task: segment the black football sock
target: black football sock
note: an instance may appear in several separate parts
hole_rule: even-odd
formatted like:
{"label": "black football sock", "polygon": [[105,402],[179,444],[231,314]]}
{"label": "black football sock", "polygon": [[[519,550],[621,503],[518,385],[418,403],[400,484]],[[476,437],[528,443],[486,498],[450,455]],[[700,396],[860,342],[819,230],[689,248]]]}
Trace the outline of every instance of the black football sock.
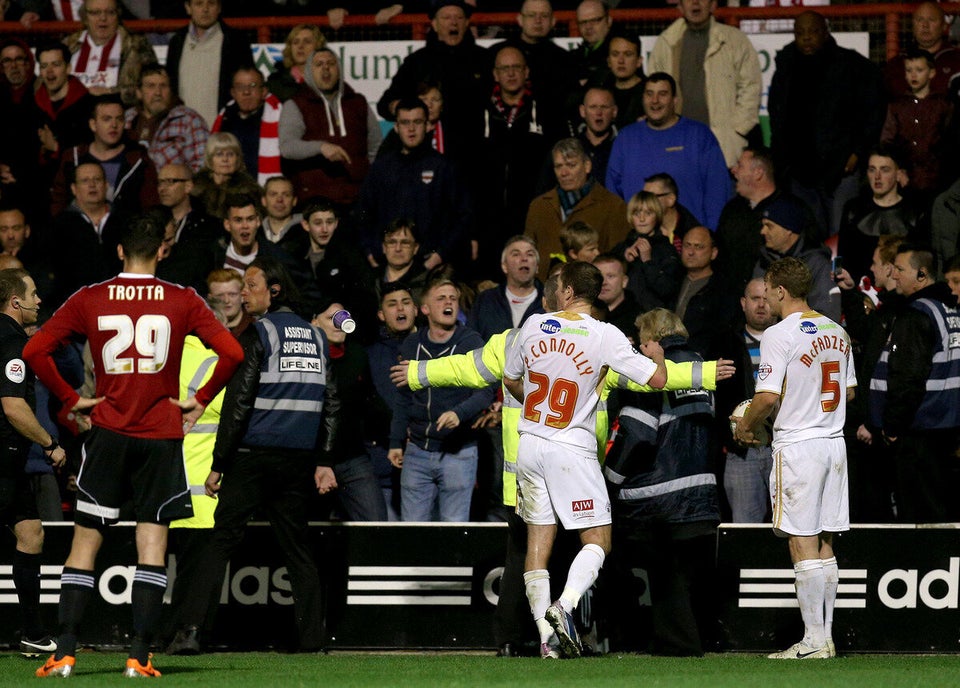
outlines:
{"label": "black football sock", "polygon": [[40,555],[15,551],[13,562],[13,579],[18,597],[21,617],[21,637],[33,640],[41,638],[44,634],[44,629],[40,619]]}
{"label": "black football sock", "polygon": [[129,656],[145,666],[149,659],[149,649],[161,615],[163,598],[167,584],[166,567],[138,564],[135,574],[132,589],[133,636]]}
{"label": "black football sock", "polygon": [[55,655],[57,660],[61,659],[65,656],[75,656],[77,645],[77,629],[82,619],[87,604],[94,590],[95,584],[94,571],[64,567],[61,576],[61,585],[59,611],[60,634],[58,638],[58,647]]}

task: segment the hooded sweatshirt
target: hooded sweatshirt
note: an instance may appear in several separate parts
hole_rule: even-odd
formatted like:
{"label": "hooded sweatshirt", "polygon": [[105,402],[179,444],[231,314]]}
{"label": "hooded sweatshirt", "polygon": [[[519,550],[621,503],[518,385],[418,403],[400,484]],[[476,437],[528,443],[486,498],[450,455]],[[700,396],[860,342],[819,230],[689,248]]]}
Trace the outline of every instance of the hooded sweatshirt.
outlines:
{"label": "hooded sweatshirt", "polygon": [[[326,196],[336,203],[348,204],[355,201],[361,184],[369,169],[371,154],[375,153],[381,141],[379,125],[364,96],[355,92],[341,77],[333,94],[324,94],[316,84],[312,68],[305,70],[305,79],[296,95],[285,103],[280,117],[279,134],[283,170],[294,182],[296,194],[299,198],[308,198],[319,195]],[[322,143],[331,143],[343,147],[350,159],[350,163],[330,161],[321,154]],[[312,66],[313,54],[306,63]]]}

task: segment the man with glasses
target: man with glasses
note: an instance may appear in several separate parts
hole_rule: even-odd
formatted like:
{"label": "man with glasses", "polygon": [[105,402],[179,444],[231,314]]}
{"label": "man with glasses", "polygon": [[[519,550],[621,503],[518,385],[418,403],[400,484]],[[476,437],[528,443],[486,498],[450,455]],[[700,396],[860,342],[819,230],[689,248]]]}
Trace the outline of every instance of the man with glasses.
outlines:
{"label": "man with glasses", "polygon": [[385,264],[378,276],[377,283],[378,296],[382,296],[384,285],[400,284],[407,289],[415,300],[419,300],[424,287],[427,271],[416,259],[420,246],[416,238],[416,228],[413,221],[406,218],[397,218],[389,223],[384,233],[382,246]]}
{"label": "man with glasses", "polygon": [[521,51],[529,67],[531,85],[544,107],[557,108],[562,107],[568,94],[577,87],[574,77],[572,54],[555,43],[550,37],[555,24],[554,12],[550,0],[525,0],[516,19],[521,29],[520,35],[493,46],[492,51],[495,55],[501,46],[509,45]]}
{"label": "man with glasses", "polygon": [[357,216],[363,252],[371,266],[378,268],[384,264],[381,240],[390,222],[399,217],[408,218],[417,229],[422,265],[427,270],[459,258],[463,254],[473,221],[473,210],[465,187],[449,159],[435,150],[426,139],[427,108],[420,99],[412,95],[397,104],[395,129],[401,141],[401,150],[386,152],[375,160],[361,188],[357,206]]}
{"label": "man with glasses", "polygon": [[281,101],[267,91],[262,73],[252,65],[242,67],[233,73],[230,93],[231,99],[219,113],[210,131],[232,133],[239,140],[246,169],[263,187],[272,176],[280,175],[279,123],[281,110]]}
{"label": "man with glasses", "polygon": [[576,52],[577,63],[576,72],[581,85],[602,82],[609,72],[607,61],[609,50],[609,33],[612,26],[612,19],[609,14],[609,7],[600,0],[583,0],[576,9],[576,18],[578,31],[583,38],[583,42]]}
{"label": "man with glasses", "polygon": [[35,106],[34,98],[36,79],[34,75],[35,63],[29,45],[17,38],[6,38],[0,44],[0,66],[4,75],[0,82],[0,193],[4,197],[17,197],[24,206],[24,210],[31,215],[41,210],[43,203],[41,185],[35,183],[38,172],[39,142],[32,116]]}
{"label": "man with glasses", "polygon": [[157,275],[162,279],[193,287],[202,295],[207,274],[214,268],[214,246],[222,231],[219,222],[199,208],[193,208],[190,195],[193,188],[192,174],[188,166],[181,164],[170,164],[159,170],[157,191],[162,205],[171,211],[173,228],[165,239],[169,244],[169,255],[158,264]]}
{"label": "man with glasses", "polygon": [[493,229],[487,242],[481,246],[482,261],[488,270],[495,270],[499,265],[500,250],[508,238],[522,230],[530,203],[536,195],[539,172],[552,144],[562,136],[566,127],[557,109],[551,107],[530,84],[528,67],[522,51],[508,45],[502,45],[495,54],[493,73],[494,85],[484,113],[483,143],[477,159],[475,189],[483,202],[477,205],[479,227]]}
{"label": "man with glasses", "polygon": [[84,0],[79,14],[85,28],[68,36],[64,42],[72,53],[71,63],[73,74],[96,96],[119,92],[126,107],[136,104],[136,90],[143,65],[154,63],[158,60],[146,36],[131,33],[121,25],[118,0]]}

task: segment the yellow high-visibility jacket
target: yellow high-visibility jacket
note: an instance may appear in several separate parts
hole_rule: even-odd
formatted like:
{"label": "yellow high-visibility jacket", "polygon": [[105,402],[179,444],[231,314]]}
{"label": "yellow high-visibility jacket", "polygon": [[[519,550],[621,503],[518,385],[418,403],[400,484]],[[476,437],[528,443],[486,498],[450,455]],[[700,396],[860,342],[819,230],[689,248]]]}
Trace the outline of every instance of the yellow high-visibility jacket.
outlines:
{"label": "yellow high-visibility jacket", "polygon": [[[481,388],[502,380],[505,361],[509,348],[516,345],[520,329],[515,328],[492,336],[483,348],[460,354],[427,361],[410,361],[406,380],[411,390],[417,390],[432,386],[455,386],[471,388]],[[504,458],[503,485],[503,501],[506,506],[516,507],[516,464],[519,439],[518,426],[522,407],[505,388],[503,392],[502,427]],[[716,361],[676,363],[666,361],[668,378],[665,390],[676,390],[696,388],[716,390]],[[641,392],[658,392],[662,391],[647,385],[640,385],[611,370],[607,373],[597,412],[598,457],[603,461],[608,431],[606,400],[610,390],[618,388]]]}
{"label": "yellow high-visibility jacket", "polygon": [[[211,470],[212,458],[225,390],[221,390],[206,408],[196,424],[184,438],[183,450],[194,513],[192,518],[175,520],[170,523],[170,528],[214,528],[214,513],[217,501],[205,495],[204,483]],[[212,350],[206,348],[198,338],[191,335],[185,339],[180,371],[180,399],[184,400],[194,395],[212,374],[218,357]]]}

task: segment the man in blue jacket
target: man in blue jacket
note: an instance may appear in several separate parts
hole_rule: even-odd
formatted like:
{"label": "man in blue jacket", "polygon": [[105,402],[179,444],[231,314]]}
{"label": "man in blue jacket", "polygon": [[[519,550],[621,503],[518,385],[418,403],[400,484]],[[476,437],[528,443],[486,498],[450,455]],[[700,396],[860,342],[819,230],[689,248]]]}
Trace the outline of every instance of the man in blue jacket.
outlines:
{"label": "man in blue jacket", "polygon": [[[474,419],[495,400],[496,388],[491,386],[477,391],[458,389],[430,389],[413,392],[402,390],[400,402],[395,409],[391,427],[388,457],[392,464],[401,470],[401,517],[403,521],[432,521],[437,513],[440,521],[468,521],[471,497],[476,477],[478,458],[476,437],[471,428]],[[399,349],[404,360],[428,360],[465,352],[482,347],[484,342],[475,332],[457,324],[459,289],[451,280],[441,277],[427,286],[420,309],[427,320],[427,327],[408,336]]]}

